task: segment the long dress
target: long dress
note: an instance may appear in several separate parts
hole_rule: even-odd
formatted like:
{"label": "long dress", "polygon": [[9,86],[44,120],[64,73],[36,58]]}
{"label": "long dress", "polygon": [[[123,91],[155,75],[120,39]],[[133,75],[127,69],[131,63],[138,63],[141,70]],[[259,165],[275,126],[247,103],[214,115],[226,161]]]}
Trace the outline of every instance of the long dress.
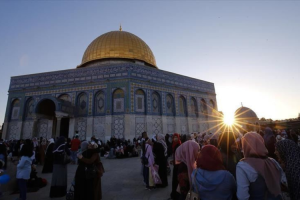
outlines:
{"label": "long dress", "polygon": [[158,173],[161,179],[162,183],[161,185],[156,185],[159,187],[164,187],[168,186],[167,173],[167,159],[164,154],[165,149],[161,143],[155,142],[153,146],[153,152],[155,156],[155,163],[159,166]]}
{"label": "long dress", "polygon": [[51,198],[58,197],[62,197],[66,195],[67,187],[67,164],[64,164],[64,154],[66,154],[70,156],[70,152],[68,148],[64,145],[60,145],[62,146],[58,149],[60,150],[64,150],[61,152],[55,152],[54,154],[53,171],[51,185],[50,192],[50,196]]}
{"label": "long dress", "polygon": [[42,173],[52,173],[53,171],[53,153],[54,143],[53,143],[49,144],[49,145],[46,152],[45,158],[45,162],[43,168]]}
{"label": "long dress", "polygon": [[[78,165],[75,176],[74,198],[74,200],[94,200],[95,195],[94,192],[94,182],[97,177],[89,179],[86,179],[85,172],[85,168],[88,167],[92,167],[93,164],[87,164],[81,159],[78,160]],[[92,151],[88,150],[82,153],[83,158],[90,159],[92,160],[92,157],[96,155],[93,154],[99,154]]]}
{"label": "long dress", "polygon": [[[98,173],[97,172],[97,176],[94,179],[94,200],[101,200],[102,198],[102,193],[101,182],[101,178],[102,174]],[[100,159],[99,153],[94,153],[90,159],[86,158],[84,158],[84,157],[80,160],[87,164],[96,164],[100,162],[101,162]]]}

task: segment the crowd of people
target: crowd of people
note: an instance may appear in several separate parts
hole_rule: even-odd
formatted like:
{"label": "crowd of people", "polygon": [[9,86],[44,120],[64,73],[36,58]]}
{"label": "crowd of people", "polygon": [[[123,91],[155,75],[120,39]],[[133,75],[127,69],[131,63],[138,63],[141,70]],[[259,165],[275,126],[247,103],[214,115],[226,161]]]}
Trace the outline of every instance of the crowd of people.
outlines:
{"label": "crowd of people", "polygon": [[[5,171],[9,160],[17,166],[16,175],[17,187],[20,194],[18,200],[26,200],[28,187],[34,186],[37,187],[44,187],[47,183],[46,179],[41,178],[37,178],[36,165],[42,165],[42,173],[52,173],[51,185],[49,195],[50,198],[64,197],[64,196],[68,195],[67,166],[69,163],[74,164],[78,164],[73,183],[72,184],[74,188],[73,195],[75,200],[102,200],[101,179],[104,169],[100,157],[101,145],[101,141],[99,141],[93,136],[90,141],[80,141],[78,135],[75,135],[72,140],[61,136],[55,139],[51,138],[47,140],[43,138],[37,139],[37,138],[22,140],[18,140],[6,141],[0,140],[0,171]],[[38,184],[32,183],[31,179],[38,182],[36,183]],[[89,172],[90,176],[86,176]],[[2,194],[0,193],[0,199]]]}
{"label": "crowd of people", "polygon": [[[193,133],[189,135],[184,135],[176,134],[163,136],[157,135],[150,139],[145,131],[142,135],[142,153],[141,157],[144,182],[147,189],[151,190],[158,187],[164,187],[168,185],[166,177],[169,164],[173,165],[172,180],[172,190],[169,199],[177,200],[194,199],[192,196],[202,200],[257,199],[283,199],[300,200],[300,152],[299,141],[300,143],[299,131],[272,130],[266,127],[264,131],[256,132],[246,132],[242,133],[224,132],[220,134],[204,133]],[[157,180],[155,169],[157,171],[161,180]],[[168,164],[168,157],[170,157],[170,161]]]}
{"label": "crowd of people", "polygon": [[[101,177],[105,173],[100,157],[113,158],[140,157],[142,174],[146,189],[151,190],[158,188],[166,188],[169,184],[172,185],[169,199],[178,200],[184,200],[192,196],[202,200],[253,199],[283,199],[300,200],[300,162],[299,131],[273,130],[267,127],[264,131],[243,133],[225,132],[219,134],[205,133],[194,133],[186,135],[181,135],[177,133],[170,135],[157,134],[150,138],[145,131],[139,138],[135,138],[131,141],[114,137],[104,143],[93,136],[90,141],[80,140],[78,134],[71,139],[62,136],[54,139],[36,138],[24,140],[0,141],[0,171],[6,169],[8,160],[17,165],[16,178],[21,200],[25,200],[28,187],[43,187],[48,183],[45,179],[37,177],[36,165],[42,165],[42,173],[52,173],[51,185],[49,193],[50,198],[67,196],[67,164],[77,164],[77,167],[72,184],[74,188],[74,200],[102,200]],[[171,173],[173,182],[168,183],[168,177]]]}

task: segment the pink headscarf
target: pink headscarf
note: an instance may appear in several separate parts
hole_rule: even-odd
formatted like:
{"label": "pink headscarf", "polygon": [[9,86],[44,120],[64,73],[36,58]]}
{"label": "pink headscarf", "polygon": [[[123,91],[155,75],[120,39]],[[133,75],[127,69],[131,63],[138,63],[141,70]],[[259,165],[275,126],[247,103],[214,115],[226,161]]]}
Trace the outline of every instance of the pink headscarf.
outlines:
{"label": "pink headscarf", "polygon": [[186,164],[187,165],[190,183],[191,183],[191,175],[194,169],[196,169],[195,161],[196,161],[198,154],[198,150],[199,152],[200,148],[199,144],[194,141],[190,140],[189,140],[180,145],[176,150],[175,155],[175,161],[178,162],[182,162]]}
{"label": "pink headscarf", "polygon": [[248,132],[242,139],[242,147],[244,154],[245,159],[241,160],[247,163],[255,169],[259,175],[261,175],[264,179],[268,189],[270,193],[276,196],[280,194],[281,192],[280,181],[281,177],[280,172],[277,168],[276,164],[271,159],[267,157],[268,153],[268,151],[265,146],[264,141],[264,139],[259,134],[252,132]]}

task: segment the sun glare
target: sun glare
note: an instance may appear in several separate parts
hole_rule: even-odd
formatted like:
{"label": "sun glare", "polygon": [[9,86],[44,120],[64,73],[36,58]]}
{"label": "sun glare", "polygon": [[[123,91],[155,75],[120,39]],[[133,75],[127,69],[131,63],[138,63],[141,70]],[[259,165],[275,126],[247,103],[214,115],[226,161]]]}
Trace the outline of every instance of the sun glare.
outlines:
{"label": "sun glare", "polygon": [[224,115],[223,118],[224,125],[225,124],[229,126],[231,126],[235,123],[234,116],[226,115]]}

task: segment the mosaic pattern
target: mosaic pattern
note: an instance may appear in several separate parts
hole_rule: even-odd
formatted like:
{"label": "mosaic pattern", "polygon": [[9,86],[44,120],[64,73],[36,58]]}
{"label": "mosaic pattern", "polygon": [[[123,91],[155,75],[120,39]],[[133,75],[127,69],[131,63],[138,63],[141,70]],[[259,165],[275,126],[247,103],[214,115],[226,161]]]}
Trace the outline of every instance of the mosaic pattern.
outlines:
{"label": "mosaic pattern", "polygon": [[77,127],[76,129],[78,132],[80,140],[85,140],[86,138],[86,124],[87,126],[86,118],[78,118],[77,120],[77,124],[76,128]]}
{"label": "mosaic pattern", "polygon": [[78,114],[81,115],[85,115],[87,114],[87,110],[88,102],[87,95],[85,93],[81,93],[78,97],[77,107],[78,111]]}
{"label": "mosaic pattern", "polygon": [[25,117],[25,118],[29,119],[27,118],[31,118],[33,117],[34,109],[34,101],[32,98],[27,101]]}
{"label": "mosaic pattern", "polygon": [[47,138],[48,128],[48,120],[46,119],[40,119],[38,122],[38,126],[37,124],[38,130],[38,135],[37,133],[38,137],[40,137]]}
{"label": "mosaic pattern", "polygon": [[112,136],[115,136],[117,138],[124,138],[124,128],[125,130],[124,121],[124,116],[115,116],[113,117],[112,132]]}
{"label": "mosaic pattern", "polygon": [[176,124],[175,123],[175,117],[168,117],[167,120],[167,130],[168,134],[173,134],[175,131]]}
{"label": "mosaic pattern", "polygon": [[166,113],[170,115],[175,115],[174,104],[174,100],[172,96],[171,95],[167,95],[166,98]]}
{"label": "mosaic pattern", "polygon": [[95,112],[96,116],[98,114],[105,114],[105,96],[103,92],[100,92],[96,94],[95,101],[95,105],[94,103],[95,107]]}
{"label": "mosaic pattern", "polygon": [[25,139],[32,138],[32,134],[34,122],[32,121],[25,121],[23,124],[22,137],[20,138]]}
{"label": "mosaic pattern", "polygon": [[181,119],[181,134],[188,134],[189,133],[188,128],[188,124],[186,119]]}
{"label": "mosaic pattern", "polygon": [[11,122],[9,125],[9,133],[7,137],[8,137],[7,139],[9,140],[18,139],[17,135],[18,137],[19,127],[17,123],[15,123]]}
{"label": "mosaic pattern", "polygon": [[146,128],[145,117],[137,117],[135,121],[135,133],[136,131],[135,136],[137,137],[141,136],[142,132],[146,131]]}
{"label": "mosaic pattern", "polygon": [[152,126],[153,124],[152,130],[153,134],[162,134],[162,121],[161,117],[153,117],[152,120]]}
{"label": "mosaic pattern", "polygon": [[[82,87],[78,87],[66,88],[54,90],[47,90],[43,91],[31,92],[25,93],[25,96],[33,96],[40,95],[55,94],[55,93],[59,94],[69,92],[74,92],[90,90],[102,89],[107,87],[106,83],[105,85],[90,86]],[[75,103],[75,93],[73,93],[73,103]]]}
{"label": "mosaic pattern", "polygon": [[64,95],[60,95],[58,98],[68,102],[71,102],[71,97],[67,94],[62,94]]}
{"label": "mosaic pattern", "polygon": [[[173,73],[155,69],[148,67],[142,66],[138,64],[129,63],[110,65],[104,66],[98,63],[90,64],[91,67],[76,69],[52,72],[14,77],[11,77],[10,90],[26,88],[34,88],[38,86],[42,86],[63,85],[76,83],[83,82],[87,82],[106,79],[107,78],[118,78],[122,77],[124,78],[128,78],[130,73],[130,77],[140,79],[138,78],[143,78],[145,80],[155,81],[158,84],[167,84],[173,86],[180,87],[184,87],[203,92],[207,92],[215,94],[214,84],[204,81],[178,75]],[[39,95],[37,94],[30,94],[25,96]],[[82,91],[77,89],[73,90],[70,91]],[[64,93],[62,92],[54,92],[57,93]],[[92,67],[93,66],[100,66],[98,67]],[[52,94],[53,92],[48,93]]]}
{"label": "mosaic pattern", "polygon": [[105,137],[105,117],[95,117],[94,120],[94,127],[93,136],[94,134],[96,138],[99,138],[104,141]]}

